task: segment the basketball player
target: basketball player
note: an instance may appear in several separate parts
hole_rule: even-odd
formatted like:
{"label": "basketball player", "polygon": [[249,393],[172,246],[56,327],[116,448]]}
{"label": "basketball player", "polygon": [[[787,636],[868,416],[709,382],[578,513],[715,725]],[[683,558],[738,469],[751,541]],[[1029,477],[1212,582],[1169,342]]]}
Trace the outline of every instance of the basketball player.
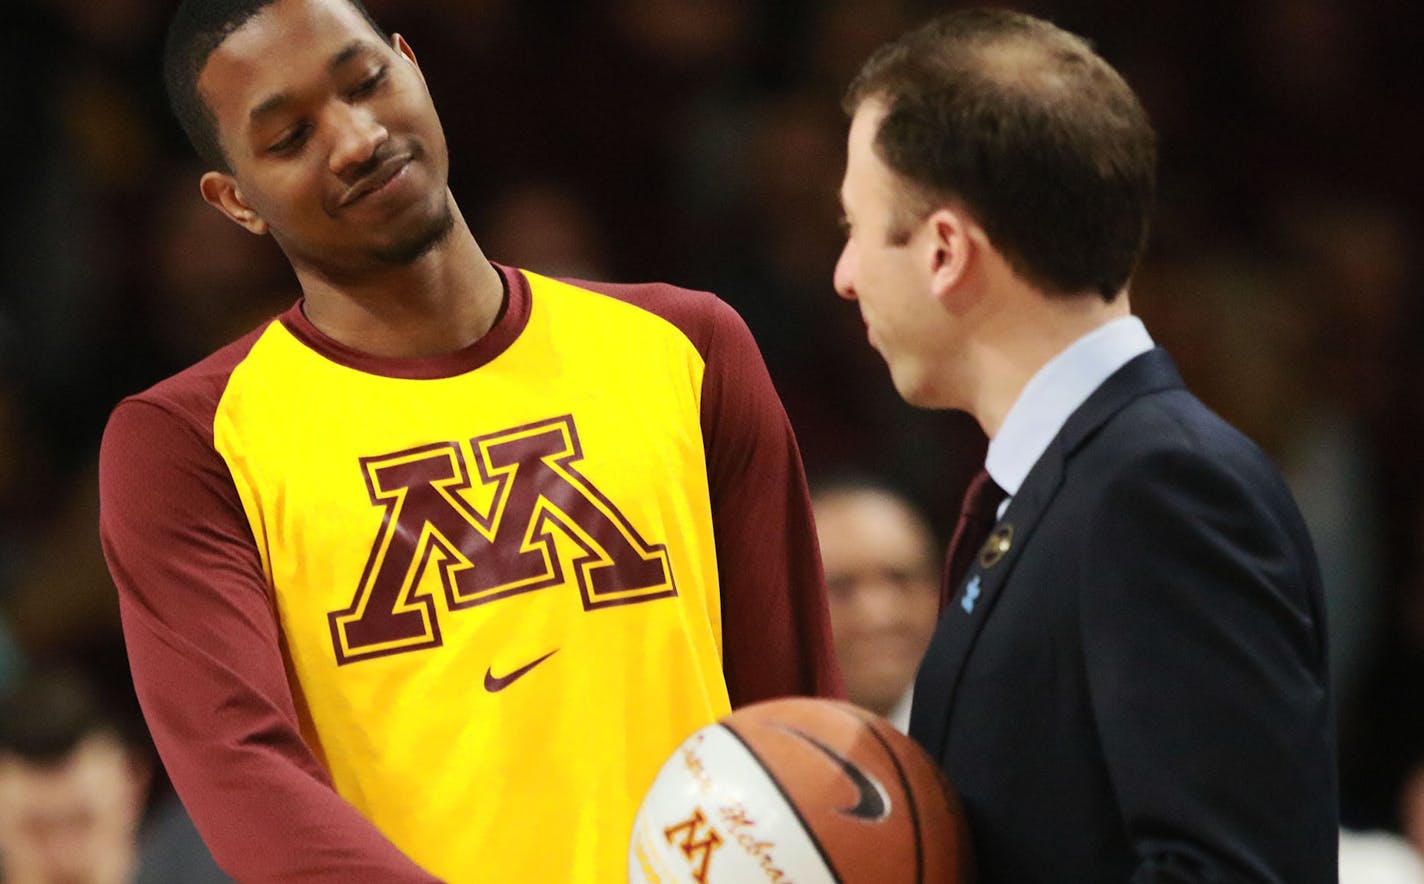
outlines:
{"label": "basketball player", "polygon": [[356,0],[185,0],[170,26],[165,68],[174,109],[208,168],[199,185],[206,202],[255,235],[271,234],[291,261],[305,297],[284,314],[176,376],[118,405],[101,451],[101,538],[118,588],[134,680],[157,746],[179,792],[220,864],[239,881],[380,882],[455,881],[608,882],[621,880],[635,806],[663,760],[685,735],[741,703],[787,694],[840,695],[802,466],[783,411],[744,324],[714,296],[658,285],[619,286],[555,281],[486,260],[448,191],[446,141],[413,51],[401,36],[386,37]]}
{"label": "basketball player", "polygon": [[913,679],[934,628],[939,599],[938,566],[934,535],[925,519],[912,503],[887,485],[868,477],[843,477],[812,485],[811,497],[825,575],[835,649],[849,700],[887,719],[903,732],[907,732]]}
{"label": "basketball player", "polygon": [[953,12],[875,52],[849,89],[848,157],[841,193],[849,234],[833,280],[840,295],[854,300],[902,398],[921,407],[962,409],[975,416],[990,439],[985,470],[971,485],[959,538],[982,523],[988,542],[952,543],[950,559],[968,568],[947,580],[950,592],[916,680],[909,732],[941,765],[963,800],[982,882],[1335,882],[1338,823],[1334,739],[1321,585],[1309,536],[1283,480],[1262,451],[1195,400],[1130,308],[1127,287],[1145,241],[1155,178],[1155,135],[1132,90],[1084,41],[1041,20],[1001,9]]}

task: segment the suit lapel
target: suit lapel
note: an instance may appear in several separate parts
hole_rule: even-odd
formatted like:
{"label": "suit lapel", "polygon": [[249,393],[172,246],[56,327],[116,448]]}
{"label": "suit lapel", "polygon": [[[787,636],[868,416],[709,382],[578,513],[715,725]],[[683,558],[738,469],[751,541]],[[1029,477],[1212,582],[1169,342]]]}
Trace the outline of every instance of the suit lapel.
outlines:
{"label": "suit lapel", "polygon": [[[941,615],[916,679],[909,732],[937,758],[941,755],[953,700],[966,658],[999,597],[1007,578],[1062,479],[1062,460],[1055,440],[1027,477],[966,574],[965,579]],[[1008,549],[994,562],[998,550],[986,552],[1008,534]]]}
{"label": "suit lapel", "polygon": [[1006,585],[1008,578],[1042,516],[1060,489],[1067,459],[1115,413],[1142,395],[1183,386],[1180,378],[1166,352],[1156,348],[1133,359],[1112,375],[1074,412],[1034,466],[978,555],[949,605],[943,611],[916,679],[909,732],[933,757],[942,758],[954,700],[966,662],[976,640]]}

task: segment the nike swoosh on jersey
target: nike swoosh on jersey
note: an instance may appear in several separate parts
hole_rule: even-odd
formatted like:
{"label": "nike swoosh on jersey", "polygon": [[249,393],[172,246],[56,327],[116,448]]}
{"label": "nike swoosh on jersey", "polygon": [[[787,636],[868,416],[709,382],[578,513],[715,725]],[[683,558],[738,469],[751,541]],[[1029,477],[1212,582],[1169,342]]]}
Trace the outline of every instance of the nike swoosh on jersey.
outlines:
{"label": "nike swoosh on jersey", "polygon": [[556,653],[557,648],[503,676],[493,676],[492,668],[487,668],[484,678],[484,686],[487,691],[493,693],[501,691],[508,687],[535,667]]}
{"label": "nike swoosh on jersey", "polygon": [[853,762],[810,735],[796,728],[778,725],[779,729],[792,734],[811,745],[835,763],[855,786],[859,794],[859,800],[854,806],[840,809],[842,813],[869,822],[880,822],[889,815],[889,799],[884,787],[874,778]]}

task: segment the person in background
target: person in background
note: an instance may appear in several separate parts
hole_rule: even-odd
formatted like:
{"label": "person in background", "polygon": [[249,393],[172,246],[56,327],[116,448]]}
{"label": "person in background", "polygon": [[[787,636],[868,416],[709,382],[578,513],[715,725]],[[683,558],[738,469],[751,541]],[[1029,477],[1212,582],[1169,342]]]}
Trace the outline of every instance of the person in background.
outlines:
{"label": "person in background", "polygon": [[914,676],[935,625],[939,598],[937,545],[928,521],[908,498],[880,480],[850,475],[812,483],[811,496],[825,576],[836,653],[849,700],[885,718],[902,731],[907,731]]}
{"label": "person in background", "polygon": [[1403,836],[1418,857],[1424,860],[1424,756],[1421,756],[1406,776],[1399,797],[1399,814],[1402,822]]}
{"label": "person in background", "polygon": [[989,438],[985,467],[970,484],[949,551],[941,616],[915,683],[910,733],[939,763],[963,801],[981,884],[1051,882],[1336,881],[1339,822],[1335,736],[1321,580],[1310,537],[1284,480],[1264,452],[1188,393],[1172,362],[1130,310],[1128,286],[1145,245],[1156,182],[1156,137],[1131,87],[1083,40],[1041,19],[1006,10],[960,10],[935,19],[874,52],[851,84],[845,103],[851,119],[841,196],[848,237],[833,276],[837,293],[855,303],[899,393],[909,404],[971,413]]}
{"label": "person in background", "polygon": [[48,667],[27,672],[0,699],[0,880],[12,884],[216,884],[229,881],[216,867],[177,801],[167,794],[155,801],[149,794],[153,775],[152,749],[141,736],[136,716],[101,698],[94,684],[76,669]]}
{"label": "person in background", "polygon": [[88,684],[72,673],[55,672],[26,675],[0,702],[0,879],[13,884],[46,884],[50,882],[83,882],[87,884],[125,884],[135,874],[138,862],[138,836],[152,770],[147,760],[139,753],[114,716],[102,707]]}

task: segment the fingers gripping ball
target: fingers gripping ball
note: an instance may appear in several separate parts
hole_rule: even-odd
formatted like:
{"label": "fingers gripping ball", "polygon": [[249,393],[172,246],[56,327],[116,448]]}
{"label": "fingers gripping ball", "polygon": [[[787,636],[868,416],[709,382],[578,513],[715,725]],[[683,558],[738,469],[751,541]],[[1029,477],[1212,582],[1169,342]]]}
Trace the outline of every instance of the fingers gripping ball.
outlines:
{"label": "fingers gripping ball", "polygon": [[790,697],[745,707],[698,731],[682,743],[661,769],[637,813],[629,849],[629,879],[636,884],[833,884],[959,884],[970,880],[969,838],[959,805],[937,767],[917,745],[877,716],[844,702]]}

